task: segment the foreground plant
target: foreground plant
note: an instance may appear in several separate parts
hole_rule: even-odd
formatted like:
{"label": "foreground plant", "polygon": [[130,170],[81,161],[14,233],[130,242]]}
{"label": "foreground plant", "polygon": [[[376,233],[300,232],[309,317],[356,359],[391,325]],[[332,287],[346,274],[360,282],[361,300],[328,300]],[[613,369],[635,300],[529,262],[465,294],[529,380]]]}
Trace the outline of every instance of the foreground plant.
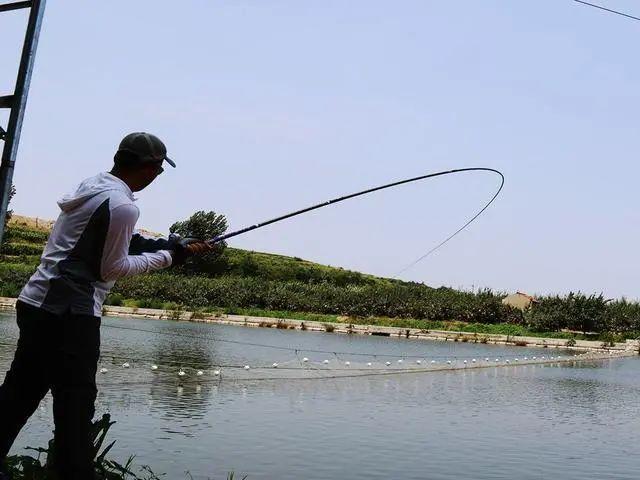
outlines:
{"label": "foreground plant", "polygon": [[[142,465],[138,467],[133,467],[134,455],[130,456],[124,464],[105,458],[115,443],[115,440],[103,448],[104,442],[109,429],[115,422],[110,420],[110,414],[104,414],[102,418],[93,422],[91,434],[92,450],[96,475],[97,480],[161,480],[161,477],[154,473],[148,465]],[[9,478],[13,480],[62,480],[54,471],[55,445],[53,439],[48,442],[47,448],[37,448],[27,447],[27,450],[37,452],[37,457],[27,455],[17,455],[9,456],[6,461]],[[235,479],[232,471],[228,475],[227,480]],[[44,461],[40,460],[43,455],[47,455]]]}
{"label": "foreground plant", "polygon": [[[102,449],[103,444],[109,429],[115,422],[110,421],[110,414],[104,414],[101,419],[93,422],[91,433],[92,451],[97,479],[102,480],[159,480],[160,478],[146,465],[139,467],[137,473],[132,470],[134,456],[130,457],[124,465],[112,460],[107,459],[106,456],[116,442],[114,441]],[[37,457],[27,455],[16,455],[7,457],[7,463],[9,478],[16,480],[61,480],[54,471],[55,445],[53,439],[48,442],[47,448],[37,448],[27,447],[27,450],[37,452]],[[46,455],[44,462],[40,461],[43,454]]]}

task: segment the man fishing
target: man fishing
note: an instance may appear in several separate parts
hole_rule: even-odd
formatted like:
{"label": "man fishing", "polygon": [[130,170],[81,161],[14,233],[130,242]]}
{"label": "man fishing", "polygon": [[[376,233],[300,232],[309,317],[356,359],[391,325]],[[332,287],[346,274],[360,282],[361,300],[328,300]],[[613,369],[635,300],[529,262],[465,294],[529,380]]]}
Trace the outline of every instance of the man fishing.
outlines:
{"label": "man fishing", "polygon": [[[103,302],[118,278],[165,268],[182,262],[189,256],[210,251],[211,245],[198,240],[175,238],[152,240],[133,233],[139,214],[133,194],[147,187],[163,172],[163,161],[175,168],[175,163],[167,157],[165,145],[155,136],[141,131],[124,137],[114,157],[113,169],[108,173],[101,173],[82,182],[74,193],[65,196],[58,202],[61,212],[52,230],[37,269],[20,293],[16,307],[20,335],[13,362],[0,389],[0,470],[16,437],[48,391],[52,392],[55,429],[54,466],[61,480],[90,480],[94,478],[93,460],[91,456],[90,430],[97,390],[95,378],[100,346],[100,326]],[[0,473],[0,480],[9,477]]]}

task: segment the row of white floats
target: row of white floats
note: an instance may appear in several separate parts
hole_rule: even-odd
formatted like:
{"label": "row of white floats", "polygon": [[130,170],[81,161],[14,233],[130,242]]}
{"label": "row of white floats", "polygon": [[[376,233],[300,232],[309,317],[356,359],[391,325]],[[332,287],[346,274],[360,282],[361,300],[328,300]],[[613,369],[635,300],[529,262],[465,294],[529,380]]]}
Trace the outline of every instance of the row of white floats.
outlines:
{"label": "row of white floats", "polygon": [[[530,357],[524,356],[521,361],[553,360],[561,360],[565,357],[559,356],[556,357],[552,356],[547,357],[543,356],[539,357],[535,356]],[[180,368],[177,374],[178,376],[182,377],[187,375],[183,368]],[[196,376],[204,376],[204,371],[202,370],[196,370]],[[444,363],[451,366],[457,360],[446,360]],[[103,367],[98,371],[102,374],[108,373],[108,369]],[[159,369],[158,365],[153,364],[150,367],[153,372]],[[130,368],[130,363],[126,362],[122,364],[122,368]],[[220,370],[214,370],[214,376],[220,376],[221,372]],[[307,357],[303,357],[302,363],[309,363],[310,361]],[[423,360],[416,360],[415,365],[422,365]],[[345,361],[344,366],[348,367],[351,365],[351,361]],[[278,368],[279,364],[275,361],[271,367],[274,368]],[[480,360],[473,358],[470,363],[475,364]],[[490,357],[485,357],[483,362],[491,362]],[[398,359],[397,364],[404,364],[404,359]],[[326,365],[330,363],[330,361],[325,359],[321,363]],[[248,371],[251,367],[248,365],[244,365],[243,369]],[[511,363],[510,359],[505,359],[503,363],[508,364]],[[466,366],[470,362],[469,361],[465,359],[462,363]],[[365,364],[369,367],[373,366],[373,362],[368,362]],[[521,358],[514,358],[512,362],[519,362]],[[437,364],[437,360],[431,360],[429,364]],[[392,366],[391,362],[385,362],[385,366]],[[501,363],[500,359],[496,358],[494,363]],[[573,357],[578,357],[578,354],[574,354]]]}

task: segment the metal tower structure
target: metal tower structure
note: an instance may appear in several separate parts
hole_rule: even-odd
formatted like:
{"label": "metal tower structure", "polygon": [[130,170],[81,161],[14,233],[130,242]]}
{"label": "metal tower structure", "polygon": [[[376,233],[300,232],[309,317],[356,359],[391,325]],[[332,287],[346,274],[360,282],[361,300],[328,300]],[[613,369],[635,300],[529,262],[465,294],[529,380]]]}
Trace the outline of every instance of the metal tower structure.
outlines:
{"label": "metal tower structure", "polygon": [[0,166],[0,244],[1,246],[4,233],[4,225],[7,211],[19,141],[27,100],[28,93],[38,40],[44,12],[46,0],[31,0],[0,4],[0,13],[20,9],[30,9],[22,52],[15,86],[13,94],[0,96],[0,108],[10,110],[8,122],[6,129],[0,126],[0,139],[4,142]]}

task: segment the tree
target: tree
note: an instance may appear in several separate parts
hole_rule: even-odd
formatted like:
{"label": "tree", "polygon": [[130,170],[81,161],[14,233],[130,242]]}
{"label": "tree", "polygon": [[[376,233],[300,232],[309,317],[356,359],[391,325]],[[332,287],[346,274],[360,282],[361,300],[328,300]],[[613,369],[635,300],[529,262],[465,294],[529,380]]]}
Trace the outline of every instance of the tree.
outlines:
{"label": "tree", "polygon": [[[7,229],[8,224],[12,216],[13,212],[13,210],[7,210],[4,223],[4,235],[0,247],[1,249],[2,245],[6,244],[8,240]],[[9,192],[8,201],[9,205],[11,201],[16,192],[15,186],[13,184]]]}
{"label": "tree", "polygon": [[[197,211],[186,220],[176,222],[170,227],[169,231],[185,237],[199,238],[205,240],[211,239],[225,233],[228,227],[227,221],[225,216],[221,214],[217,214],[213,211]],[[216,249],[210,253],[197,257],[193,258],[182,268],[188,271],[210,274],[218,274],[226,271],[227,267],[226,263],[221,257],[226,247],[226,242],[223,241],[216,244]]]}
{"label": "tree", "polygon": [[171,233],[176,233],[184,237],[189,237],[200,238],[204,240],[212,238],[223,234],[228,228],[226,217],[223,215],[219,215],[212,211],[207,212],[203,211],[197,211],[188,219],[183,221],[175,222],[169,229]]}
{"label": "tree", "polygon": [[[6,216],[5,219],[5,230],[11,218],[13,213],[13,210],[7,210]],[[11,201],[16,192],[15,186],[13,184],[9,192],[8,201],[9,205]]]}

